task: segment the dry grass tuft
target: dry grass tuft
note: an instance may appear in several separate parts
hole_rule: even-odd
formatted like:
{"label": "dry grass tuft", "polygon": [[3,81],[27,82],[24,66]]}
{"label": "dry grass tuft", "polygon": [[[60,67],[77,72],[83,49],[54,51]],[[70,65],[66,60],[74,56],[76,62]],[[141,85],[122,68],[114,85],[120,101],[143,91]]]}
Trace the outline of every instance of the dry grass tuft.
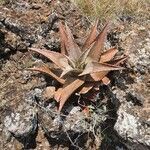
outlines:
{"label": "dry grass tuft", "polygon": [[0,0],[0,5],[4,3],[4,0]]}
{"label": "dry grass tuft", "polygon": [[139,17],[150,18],[149,15],[150,1],[148,0],[72,0],[81,10],[85,15],[91,18],[99,18],[103,23],[103,21],[111,19],[111,20],[123,15],[134,17]]}

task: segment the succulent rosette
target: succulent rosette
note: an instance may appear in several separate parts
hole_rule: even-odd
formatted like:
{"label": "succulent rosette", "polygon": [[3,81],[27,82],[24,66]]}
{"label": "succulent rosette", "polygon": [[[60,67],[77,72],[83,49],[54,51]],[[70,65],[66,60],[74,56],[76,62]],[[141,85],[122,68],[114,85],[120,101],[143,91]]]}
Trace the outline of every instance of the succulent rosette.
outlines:
{"label": "succulent rosette", "polygon": [[59,30],[61,42],[61,49],[60,53],[53,51],[44,49],[30,48],[30,50],[38,53],[43,55],[49,59],[53,64],[51,67],[46,65],[40,67],[36,67],[30,68],[30,70],[39,71],[47,74],[59,82],[62,86],[58,88],[54,95],[55,100],[59,103],[59,112],[60,112],[65,103],[74,92],[77,92],[81,94],[84,94],[95,88],[96,89],[98,84],[99,85],[101,81],[105,84],[109,84],[110,81],[107,75],[110,71],[119,70],[123,69],[123,67],[119,66],[128,57],[124,55],[119,58],[114,59],[114,57],[118,51],[115,47],[104,51],[104,43],[107,35],[108,23],[99,34],[97,30],[98,22],[97,20],[93,27],[92,25],[91,31],[89,34],[82,47],[78,46],[67,24],[63,25],[62,23],[59,23]]}

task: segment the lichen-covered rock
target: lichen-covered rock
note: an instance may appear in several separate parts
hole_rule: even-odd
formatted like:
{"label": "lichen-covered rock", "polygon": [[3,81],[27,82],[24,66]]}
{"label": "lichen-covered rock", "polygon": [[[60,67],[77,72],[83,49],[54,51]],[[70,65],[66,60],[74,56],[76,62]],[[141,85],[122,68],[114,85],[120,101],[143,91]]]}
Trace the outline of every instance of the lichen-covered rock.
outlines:
{"label": "lichen-covered rock", "polygon": [[27,137],[31,134],[34,134],[35,130],[36,132],[37,124],[37,117],[35,113],[34,115],[34,113],[29,111],[23,116],[19,113],[11,113],[11,115],[10,116],[6,116],[4,122],[4,124],[7,130],[11,133],[16,137],[23,138],[23,137]]}
{"label": "lichen-covered rock", "polygon": [[[15,110],[4,117],[4,122],[3,120],[4,126],[4,131],[8,131],[10,132],[12,137],[14,137],[23,144],[23,147],[26,148],[33,142],[34,143],[37,131],[38,124],[37,111],[36,106],[35,104],[37,99],[40,98],[42,91],[42,90],[35,88],[35,89],[24,95],[24,102],[22,101],[16,108],[16,110]],[[3,138],[8,139],[7,132],[3,132]],[[7,134],[4,134],[5,133]]]}
{"label": "lichen-covered rock", "polygon": [[[123,33],[120,35],[121,41],[120,43],[122,47],[124,47],[129,55],[129,57],[127,65],[128,68],[127,73],[128,73],[126,77],[122,74],[125,78],[118,77],[117,86],[113,86],[113,92],[116,96],[116,97],[120,102],[120,106],[117,112],[118,117],[116,123],[114,127],[115,129],[122,138],[128,142],[134,143],[138,145],[145,145],[147,148],[144,149],[146,149],[150,146],[150,129],[149,125],[150,117],[149,119],[150,114],[150,110],[149,87],[149,69],[150,64],[149,57],[149,45],[150,35],[147,29],[148,28],[147,24],[141,25],[134,23],[129,28],[127,32]],[[121,81],[125,85],[123,87],[118,85],[121,85]]]}
{"label": "lichen-covered rock", "polygon": [[[95,108],[91,106],[91,109],[90,114],[88,117],[82,110],[81,112],[81,107],[77,106],[74,106],[70,105],[67,109],[65,114],[57,114],[56,108],[55,110],[52,105],[46,107],[46,108],[42,107],[38,110],[39,116],[39,122],[40,126],[44,131],[47,136],[47,137],[50,142],[50,146],[54,148],[57,145],[64,146],[64,147],[68,145],[68,147],[76,148],[80,149],[81,148],[90,148],[95,147],[96,150],[100,147],[101,139],[101,126],[100,128],[101,123],[105,121],[107,117],[106,118],[105,112],[106,114],[106,109]],[[92,109],[96,109],[93,112]]]}
{"label": "lichen-covered rock", "polygon": [[[145,122],[142,122],[141,118],[138,117],[133,115],[128,112],[127,112],[124,110],[128,108],[127,107],[125,103],[124,106],[121,106],[118,111],[118,118],[116,123],[114,127],[114,128],[122,138],[123,138],[130,141],[130,142],[139,143],[144,144],[142,145],[150,146],[150,131],[149,124]],[[133,107],[131,103],[130,109],[132,107]]]}

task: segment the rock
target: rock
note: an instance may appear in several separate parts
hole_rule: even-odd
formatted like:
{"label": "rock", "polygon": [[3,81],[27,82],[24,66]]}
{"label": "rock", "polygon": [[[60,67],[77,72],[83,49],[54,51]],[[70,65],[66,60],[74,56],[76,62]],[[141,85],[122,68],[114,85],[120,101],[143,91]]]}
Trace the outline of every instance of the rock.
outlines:
{"label": "rock", "polygon": [[[149,71],[149,61],[148,48],[150,36],[146,29],[146,25],[144,26],[134,23],[130,29],[130,31],[128,28],[128,33],[123,34],[122,32],[121,37],[122,40],[120,44],[126,49],[129,55],[129,58],[127,64],[128,72],[127,76],[123,75],[124,73],[119,76],[123,76],[123,80],[120,80],[121,77],[118,78],[117,86],[113,86],[113,92],[116,96],[116,97],[120,102],[120,106],[117,112],[118,117],[117,118],[114,128],[117,132],[120,137],[125,141],[126,145],[132,149],[134,149],[135,146],[145,150],[149,149],[150,145],[150,132],[149,121],[150,111],[149,106],[150,108],[149,99],[149,85],[148,81]],[[124,88],[120,88],[119,83],[120,85],[122,81],[123,82],[125,86]],[[144,39],[142,37],[148,37]],[[130,143],[134,143],[133,145]]]}
{"label": "rock", "polygon": [[54,95],[56,88],[53,86],[48,86],[50,87],[46,87],[45,92],[44,90],[43,95],[44,99],[50,99],[54,97]]}
{"label": "rock", "polygon": [[[27,148],[30,143],[32,143],[34,141],[34,137],[37,129],[37,116],[35,112],[33,112],[33,109],[26,109],[29,111],[26,111],[18,113],[19,112],[13,113],[13,112],[8,116],[5,117],[4,121],[4,125],[7,130],[19,141],[24,145],[24,148]],[[21,105],[19,109],[21,110],[24,108],[20,108],[24,106],[22,106]]]}
{"label": "rock", "polygon": [[[116,123],[114,127],[114,128],[122,138],[126,139],[126,140],[131,142],[134,143],[140,143],[144,145],[150,146],[150,131],[149,124],[145,122],[140,121],[140,118],[130,114],[131,113],[126,112],[124,108],[125,108],[125,103],[123,107],[121,106],[118,111],[118,118]],[[130,107],[132,107],[131,105]]]}
{"label": "rock", "polygon": [[[38,124],[37,112],[36,107],[35,107],[38,100],[41,96],[42,90],[35,88],[35,89],[24,96],[25,100],[25,101],[18,105],[15,111],[10,113],[10,115],[8,115],[4,118],[4,122],[5,130],[9,131],[14,137],[24,145],[24,148],[27,148],[32,142],[32,147],[34,142],[35,144],[35,138],[37,130]],[[7,136],[6,134],[5,136]]]}
{"label": "rock", "polygon": [[[91,145],[99,147],[101,142],[101,137],[100,135],[101,131],[100,124],[104,121],[106,120],[105,109],[95,108],[91,106],[90,111],[90,115],[88,119],[86,116],[79,106],[72,106],[69,102],[69,105],[65,111],[65,114],[58,114],[56,109],[54,108],[50,108],[48,105],[45,109],[42,105],[38,111],[39,115],[39,121],[40,125],[44,131],[47,136],[48,140],[54,142],[50,142],[50,146],[56,145],[59,143],[65,146],[65,143],[73,146],[73,148],[77,146],[78,148],[87,147],[89,147],[91,142]],[[71,144],[71,139],[74,143],[74,145]],[[96,109],[96,111],[92,111],[92,109]],[[80,141],[82,138],[83,142],[81,143]],[[88,134],[90,134],[89,138],[88,139]]]}
{"label": "rock", "polygon": [[14,135],[15,137],[19,137],[20,138],[29,136],[29,135],[34,133],[37,127],[37,121],[36,114],[34,114],[30,112],[27,113],[30,113],[25,115],[27,116],[22,116],[18,113],[11,113],[11,115],[10,116],[6,116],[4,122],[4,124],[8,131]]}

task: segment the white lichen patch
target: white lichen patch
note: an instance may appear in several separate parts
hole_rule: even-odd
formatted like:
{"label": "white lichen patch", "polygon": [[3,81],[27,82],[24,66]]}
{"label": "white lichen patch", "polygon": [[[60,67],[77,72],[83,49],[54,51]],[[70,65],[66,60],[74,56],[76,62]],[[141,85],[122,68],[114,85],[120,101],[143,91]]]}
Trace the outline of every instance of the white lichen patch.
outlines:
{"label": "white lichen patch", "polygon": [[142,143],[148,145],[150,145],[150,130],[147,124],[146,123],[142,123],[139,119],[139,117],[136,117],[132,115],[127,112],[121,107],[118,112],[118,118],[116,123],[114,127],[115,129],[119,134],[120,135],[127,140],[134,142]]}
{"label": "white lichen patch", "polygon": [[120,112],[117,112],[121,115],[118,116],[118,119],[116,123],[115,128],[120,132],[118,133],[122,134],[126,133],[125,134],[124,136],[128,138],[133,137],[131,138],[135,138],[138,134],[138,120],[133,116],[129,114],[124,111]]}
{"label": "white lichen patch", "polygon": [[28,113],[26,115],[22,116],[22,114],[18,113],[11,113],[11,115],[5,117],[4,122],[5,128],[10,132],[14,134],[14,135],[18,137],[19,136],[25,136],[31,133],[35,128],[36,117],[35,113],[34,115],[32,111],[28,111]]}

